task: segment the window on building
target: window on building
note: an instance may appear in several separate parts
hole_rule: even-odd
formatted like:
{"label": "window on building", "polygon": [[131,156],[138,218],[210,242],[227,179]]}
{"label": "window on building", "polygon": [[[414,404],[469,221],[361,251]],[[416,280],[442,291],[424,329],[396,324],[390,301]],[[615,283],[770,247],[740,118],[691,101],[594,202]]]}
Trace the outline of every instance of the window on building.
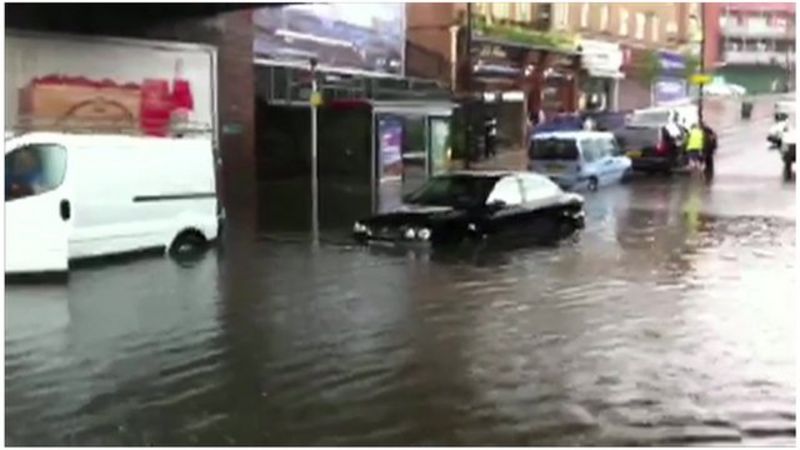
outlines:
{"label": "window on building", "polygon": [[660,18],[655,16],[653,16],[651,22],[651,40],[654,42],[658,42],[660,38]]}
{"label": "window on building", "polygon": [[677,25],[675,21],[670,21],[667,23],[666,30],[667,34],[671,36],[677,35]]}
{"label": "window on building", "polygon": [[637,13],[635,16],[635,38],[639,40],[645,40],[645,34],[646,18],[644,13]]}
{"label": "window on building", "polygon": [[492,15],[497,19],[510,19],[510,3],[501,2],[496,3],[491,4],[492,11]]}
{"label": "window on building", "polygon": [[553,15],[555,24],[557,29],[564,30],[568,28],[569,18],[569,13],[570,3],[559,3],[553,5]]}
{"label": "window on building", "polygon": [[619,34],[622,36],[628,36],[629,32],[629,12],[624,8],[620,8],[620,23]]}
{"label": "window on building", "polygon": [[531,17],[532,19],[531,12],[532,4],[528,3],[516,3],[517,15],[517,19],[518,21],[527,23],[531,22]]}
{"label": "window on building", "polygon": [[582,3],[581,8],[581,16],[580,20],[581,28],[585,28],[584,29],[588,28],[589,24],[589,13],[590,7],[589,3]]}
{"label": "window on building", "polygon": [[609,13],[609,7],[607,4],[603,4],[601,8],[600,22],[600,27],[601,31],[607,31],[608,29]]}

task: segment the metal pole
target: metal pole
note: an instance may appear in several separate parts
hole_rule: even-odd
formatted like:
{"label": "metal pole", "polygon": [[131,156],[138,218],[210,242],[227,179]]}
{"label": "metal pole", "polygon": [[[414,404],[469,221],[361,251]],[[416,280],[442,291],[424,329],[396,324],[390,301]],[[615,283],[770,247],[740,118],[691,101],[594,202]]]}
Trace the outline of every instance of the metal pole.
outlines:
{"label": "metal pole", "polygon": [[469,169],[471,164],[472,152],[472,128],[473,124],[472,109],[472,73],[473,69],[472,64],[472,3],[468,1],[467,5],[466,16],[467,21],[466,28],[466,63],[467,67],[465,85],[467,96],[465,116],[466,120],[465,137],[465,168]]}
{"label": "metal pole", "polygon": [[[706,6],[704,3],[700,3],[700,16],[701,38],[700,61],[700,73],[705,74],[705,59],[706,37],[706,33],[705,12]],[[701,123],[703,122],[703,92],[704,84],[699,84],[699,95],[698,118]]]}
{"label": "metal pole", "polygon": [[311,84],[311,183],[312,209],[311,213],[312,227],[312,241],[314,246],[319,246],[319,209],[318,186],[318,110],[316,98],[318,88],[316,74],[316,69],[317,61],[312,58],[310,62],[312,79]]}

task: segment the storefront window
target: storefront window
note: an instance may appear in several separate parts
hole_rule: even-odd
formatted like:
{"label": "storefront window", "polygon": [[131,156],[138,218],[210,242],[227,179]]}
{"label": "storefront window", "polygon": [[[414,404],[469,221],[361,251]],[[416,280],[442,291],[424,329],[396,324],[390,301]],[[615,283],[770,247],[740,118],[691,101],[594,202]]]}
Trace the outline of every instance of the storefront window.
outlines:
{"label": "storefront window", "polygon": [[53,144],[32,144],[17,149],[5,155],[5,164],[6,202],[51,191],[59,187],[63,181],[66,169],[66,151],[63,147]]}

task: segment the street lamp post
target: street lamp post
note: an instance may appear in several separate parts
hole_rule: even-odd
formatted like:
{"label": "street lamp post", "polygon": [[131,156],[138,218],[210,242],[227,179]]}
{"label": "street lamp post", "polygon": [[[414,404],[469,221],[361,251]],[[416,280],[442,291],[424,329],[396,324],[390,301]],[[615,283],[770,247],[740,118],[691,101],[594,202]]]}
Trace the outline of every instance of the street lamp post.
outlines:
{"label": "street lamp post", "polygon": [[311,73],[311,165],[311,183],[312,209],[311,213],[312,241],[315,246],[319,244],[319,220],[318,177],[318,102],[318,86],[316,74],[317,61],[314,57],[310,59]]}

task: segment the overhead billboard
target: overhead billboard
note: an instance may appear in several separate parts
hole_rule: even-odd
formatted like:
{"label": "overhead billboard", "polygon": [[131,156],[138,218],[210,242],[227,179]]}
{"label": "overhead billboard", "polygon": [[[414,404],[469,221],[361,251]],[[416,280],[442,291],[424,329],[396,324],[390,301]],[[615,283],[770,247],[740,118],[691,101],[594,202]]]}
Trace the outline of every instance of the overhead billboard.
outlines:
{"label": "overhead billboard", "polygon": [[63,130],[87,129],[110,132],[129,132],[155,136],[166,136],[176,121],[190,123],[204,129],[215,130],[215,53],[212,48],[198,45],[103,38],[90,38],[32,33],[7,33],[5,44],[5,129],[18,131],[58,129]]}
{"label": "overhead billboard", "polygon": [[254,58],[279,65],[308,66],[311,58],[315,58],[320,69],[340,69],[396,76],[404,76],[405,42],[405,3],[330,3],[326,4],[298,4],[279,7],[263,7],[253,11],[254,35]]}

